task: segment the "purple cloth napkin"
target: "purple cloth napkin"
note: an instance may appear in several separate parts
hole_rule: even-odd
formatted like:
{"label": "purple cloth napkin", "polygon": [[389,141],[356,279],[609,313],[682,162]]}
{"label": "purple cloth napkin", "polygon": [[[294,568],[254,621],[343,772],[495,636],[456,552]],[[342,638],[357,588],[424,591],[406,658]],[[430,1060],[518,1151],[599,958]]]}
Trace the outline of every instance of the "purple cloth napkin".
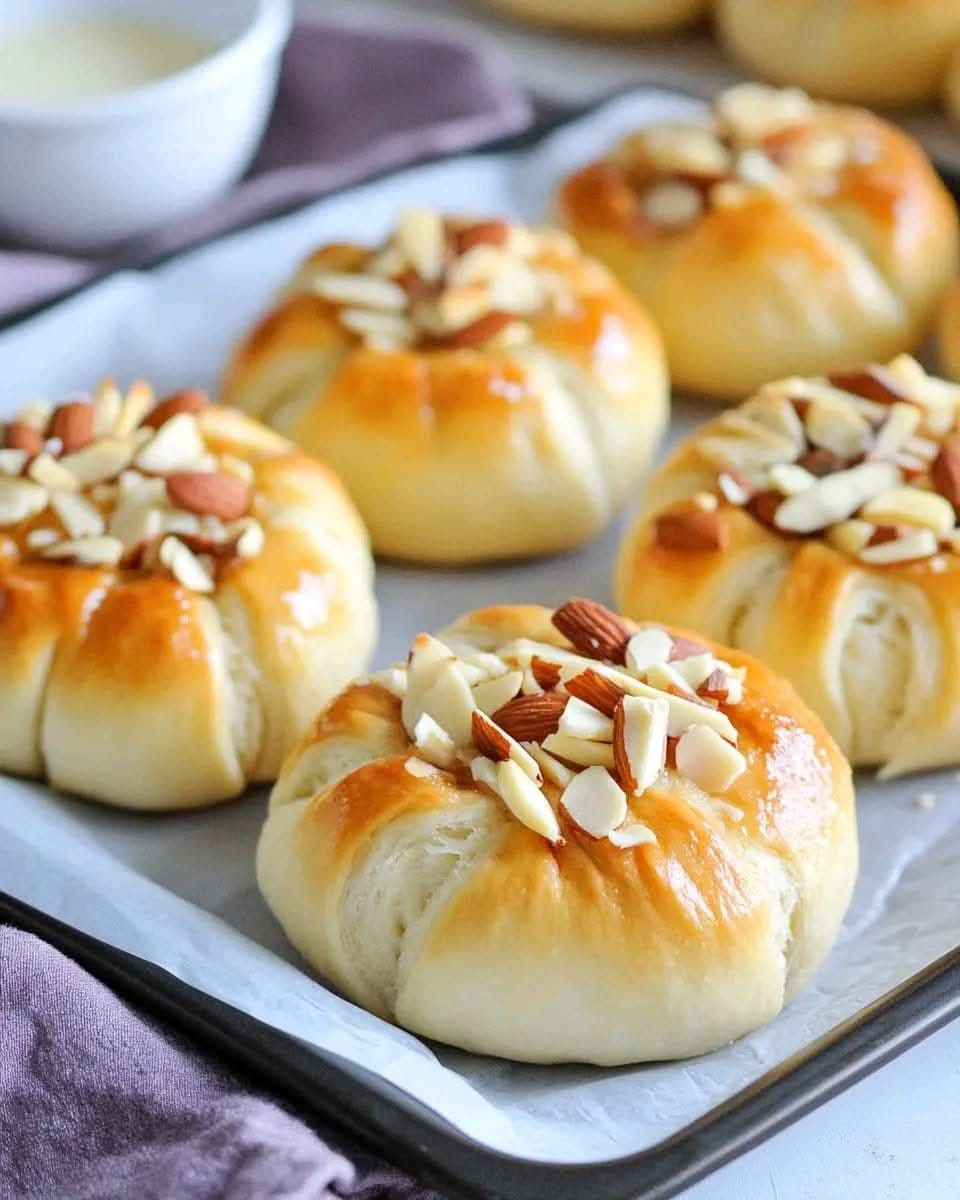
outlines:
{"label": "purple cloth napkin", "polygon": [[322,1139],[306,1125],[164,1031],[152,1026],[80,967],[37,938],[10,927],[0,925],[0,1199],[7,1200],[294,1200],[441,1200],[438,1195],[384,1164]]}
{"label": "purple cloth napkin", "polygon": [[498,63],[457,41],[437,33],[385,31],[315,19],[297,21],[285,55],[276,106],[258,158],[245,179],[214,206],[124,247],[108,260],[82,259],[0,246],[0,316],[48,298],[113,269],[142,263],[311,199],[327,191],[426,156],[465,149],[521,129],[531,120],[531,107],[516,84],[502,74]]}

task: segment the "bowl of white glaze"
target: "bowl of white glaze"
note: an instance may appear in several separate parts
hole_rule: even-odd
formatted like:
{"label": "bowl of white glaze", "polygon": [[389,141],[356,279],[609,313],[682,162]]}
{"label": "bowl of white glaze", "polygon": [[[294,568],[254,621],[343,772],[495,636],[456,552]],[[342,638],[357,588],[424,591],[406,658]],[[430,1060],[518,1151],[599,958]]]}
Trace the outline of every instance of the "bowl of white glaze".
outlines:
{"label": "bowl of white glaze", "polygon": [[229,188],[247,169],[261,140],[275,96],[283,49],[291,28],[291,0],[2,0],[0,7],[0,239],[48,249],[83,253],[106,250],[204,207]]}

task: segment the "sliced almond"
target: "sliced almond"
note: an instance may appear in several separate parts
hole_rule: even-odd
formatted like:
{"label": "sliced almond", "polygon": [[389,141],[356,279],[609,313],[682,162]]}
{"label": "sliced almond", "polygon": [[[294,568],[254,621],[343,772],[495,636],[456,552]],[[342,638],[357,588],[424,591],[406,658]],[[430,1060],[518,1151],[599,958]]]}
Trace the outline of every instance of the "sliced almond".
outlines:
{"label": "sliced almond", "polygon": [[29,456],[25,450],[13,448],[2,448],[0,452],[0,474],[14,477],[19,476],[28,462]]}
{"label": "sliced almond", "polygon": [[561,735],[591,741],[608,742],[613,740],[613,720],[592,706],[573,696],[566,703],[559,718],[557,730]]}
{"label": "sliced almond", "polygon": [[119,564],[125,547],[116,539],[108,536],[91,537],[61,541],[43,551],[43,557],[51,559],[70,559],[80,565],[93,566],[111,566]]}
{"label": "sliced almond", "polygon": [[501,729],[518,742],[541,742],[551,733],[556,732],[570,698],[554,692],[517,696],[495,711],[492,718]]}
{"label": "sliced almond", "polygon": [[39,454],[31,460],[27,469],[27,473],[30,479],[50,491],[76,491],[79,485],[75,476],[63,463],[46,452]]}
{"label": "sliced almond", "polygon": [[718,488],[727,502],[739,508],[747,503],[756,490],[749,478],[733,468],[720,473],[718,477]]}
{"label": "sliced almond", "polygon": [[655,833],[647,826],[637,822],[610,831],[608,837],[609,841],[618,848],[627,849],[646,844],[656,844],[658,840]]}
{"label": "sliced almond", "polygon": [[729,151],[710,129],[703,125],[694,124],[664,123],[645,129],[622,143],[620,149],[629,159],[638,154],[662,175],[685,175],[708,179],[722,178],[731,169],[731,157]]}
{"label": "sliced almond", "polygon": [[486,786],[499,796],[497,772],[498,761],[478,754],[470,760],[470,769],[472,778],[477,782]]}
{"label": "sliced almond", "polygon": [[247,517],[239,523],[241,527],[237,536],[235,544],[235,551],[240,558],[249,559],[257,557],[262,553],[266,543],[266,536],[263,526],[256,519]]}
{"label": "sliced almond", "polygon": [[428,634],[422,632],[413,639],[408,662],[408,684],[401,714],[402,721],[407,732],[411,737],[414,726],[422,711],[424,698],[442,666],[446,663],[455,661],[451,652],[444,643]]}
{"label": "sliced almond", "polygon": [[407,306],[408,300],[405,290],[391,280],[368,274],[331,273],[320,274],[313,282],[313,291],[339,305],[397,313],[402,312]]}
{"label": "sliced almond", "polygon": [[688,552],[716,552],[725,549],[729,541],[729,527],[722,513],[708,510],[692,505],[682,504],[657,515],[654,525],[654,537],[657,545],[666,549]]}
{"label": "sliced almond", "polygon": [[98,439],[76,453],[64,456],[60,461],[60,465],[72,474],[80,486],[87,486],[114,478],[130,463],[134,450],[133,444],[126,438],[107,437]]}
{"label": "sliced almond", "polygon": [[817,477],[803,467],[797,464],[779,464],[770,468],[768,475],[771,486],[783,496],[789,496],[799,494],[815,484]]}
{"label": "sliced almond", "polygon": [[527,774],[539,784],[541,778],[540,770],[536,762],[521,744],[503,730],[489,717],[475,709],[472,718],[472,727],[473,739],[481,754],[498,762],[511,759]]}
{"label": "sliced almond", "polygon": [[811,122],[816,112],[814,104],[805,93],[795,88],[779,89],[756,83],[743,83],[728,89],[719,95],[714,104],[714,113],[720,130],[743,142],[758,142],[786,128]]}
{"label": "sliced almond", "polygon": [[857,519],[851,519],[827,528],[825,536],[829,544],[842,553],[856,557],[870,543],[875,531],[875,526],[868,521]]}
{"label": "sliced almond", "polygon": [[562,838],[556,815],[542,790],[516,762],[511,759],[499,763],[497,767],[497,791],[514,816],[522,823],[554,844],[560,843]]}
{"label": "sliced almond", "polygon": [[560,787],[566,787],[577,773],[542,748],[537,742],[524,743],[524,747],[539,766],[545,779]]}
{"label": "sliced almond", "polygon": [[667,180],[662,182],[655,183],[644,192],[640,204],[642,214],[652,223],[665,229],[679,229],[692,223],[699,218],[704,210],[704,199],[699,189],[681,181]]}
{"label": "sliced almond", "polygon": [[26,536],[25,543],[28,548],[38,550],[54,545],[61,541],[61,534],[55,529],[43,527],[33,528]]}
{"label": "sliced almond", "polygon": [[954,506],[944,497],[934,492],[904,486],[890,489],[873,498],[861,507],[860,514],[861,518],[878,525],[903,523],[929,529],[939,536],[944,536],[953,529],[955,522]]}
{"label": "sliced almond", "polygon": [[777,528],[790,532],[812,533],[851,517],[861,506],[873,497],[897,485],[899,481],[899,474],[894,464],[875,462],[862,464],[817,480],[815,485],[796,495],[788,498],[778,508],[774,519]]}
{"label": "sliced almond", "polygon": [[438,280],[443,273],[446,253],[446,233],[442,217],[434,210],[422,208],[408,208],[400,214],[397,224],[395,242],[422,279],[431,282]]}
{"label": "sliced almond", "polygon": [[449,768],[456,758],[456,747],[449,733],[436,722],[428,713],[424,712],[418,718],[413,731],[413,742],[421,756],[429,762],[441,768]]}
{"label": "sliced almond", "polygon": [[92,400],[93,416],[93,435],[97,438],[114,434],[116,423],[120,413],[123,398],[114,381],[109,379],[103,381],[97,389]]}
{"label": "sliced almond", "polygon": [[859,552],[860,561],[873,565],[890,565],[929,558],[937,553],[939,546],[938,537],[929,529],[917,529],[916,531],[900,538],[866,547]]}
{"label": "sliced almond", "polygon": [[815,400],[810,404],[805,417],[807,437],[814,446],[825,448],[844,460],[860,458],[871,446],[874,439],[870,423],[849,404],[833,403],[823,400]]}
{"label": "sliced almond", "polygon": [[709,651],[702,654],[692,655],[674,662],[671,667],[675,673],[682,677],[686,684],[695,691],[699,690],[701,686],[712,674],[716,665],[716,660],[713,654]]}
{"label": "sliced almond", "polygon": [[681,735],[676,746],[676,761],[678,770],[705,791],[711,793],[721,793],[727,790],[746,768],[746,760],[740,752],[706,726],[697,724],[691,727]]}
{"label": "sliced almond", "polygon": [[82,495],[68,492],[53,492],[50,498],[50,505],[62,522],[69,538],[74,539],[99,536],[104,533],[104,521],[98,509]]}
{"label": "sliced almond", "polygon": [[573,598],[553,612],[551,620],[556,629],[570,641],[575,648],[583,654],[621,664],[625,661],[626,647],[632,634],[630,628],[619,616],[595,601],[583,598]]}
{"label": "sliced almond", "polygon": [[626,795],[607,770],[599,766],[591,766],[577,774],[566,787],[561,796],[560,802],[576,825],[595,838],[605,837],[625,820],[627,813]]}
{"label": "sliced almond", "polygon": [[660,690],[682,698],[693,699],[695,695],[695,690],[687,681],[677,664],[653,664],[646,672],[647,683]]}
{"label": "sliced almond", "polygon": [[932,481],[939,494],[951,504],[956,512],[960,514],[960,437],[954,437],[943,443],[931,468]]}
{"label": "sliced almond", "polygon": [[597,765],[612,769],[615,765],[613,749],[611,743],[588,741],[557,732],[548,736],[542,744],[546,751],[566,761],[582,766]]}
{"label": "sliced almond", "polygon": [[189,590],[200,593],[212,593],[215,589],[214,580],[198,557],[180,540],[174,536],[166,536],[161,542],[159,548],[159,561],[168,568],[176,580]]}
{"label": "sliced almond", "polygon": [[590,706],[608,718],[612,718],[619,702],[625,694],[622,689],[596,670],[589,669],[572,676],[565,681],[565,687],[569,695]]}
{"label": "sliced almond", "polygon": [[9,526],[18,524],[43,511],[48,505],[48,493],[45,488],[34,482],[18,478],[0,477],[0,526]]}
{"label": "sliced almond", "polygon": [[791,190],[792,180],[762,149],[751,147],[741,151],[736,155],[735,172],[737,179],[748,186],[777,194],[785,194]]}
{"label": "sliced almond", "polygon": [[188,412],[180,412],[160,426],[150,440],[137,453],[134,462],[139,469],[150,474],[165,475],[173,472],[193,469],[195,462],[205,454],[205,446],[194,415]]}
{"label": "sliced almond", "polygon": [[125,437],[133,434],[150,411],[154,403],[154,391],[144,380],[137,380],[131,385],[123,399],[115,426],[117,436]]}
{"label": "sliced almond", "polygon": [[456,746],[468,746],[473,739],[473,716],[475,705],[471,690],[457,667],[456,660],[452,656],[440,663],[425,686],[420,686],[416,695],[409,693],[417,706],[419,714],[427,713],[449,734]]}
{"label": "sliced almond", "polygon": [[915,405],[896,401],[890,408],[889,414],[877,434],[870,452],[870,458],[883,458],[893,456],[901,449],[905,442],[915,434],[919,425],[921,413]]}
{"label": "sliced almond", "polygon": [[629,794],[640,794],[653,784],[666,763],[667,733],[669,718],[669,703],[664,699],[626,696],[614,715],[614,752],[615,764],[622,783]]}
{"label": "sliced almond", "polygon": [[633,674],[640,674],[654,664],[667,662],[671,656],[674,640],[666,630],[652,626],[640,630],[631,637],[626,650],[626,666]]}
{"label": "sliced almond", "polygon": [[72,453],[85,447],[94,438],[95,414],[91,404],[85,401],[71,401],[59,406],[53,413],[48,431],[48,435],[59,439],[64,453]]}

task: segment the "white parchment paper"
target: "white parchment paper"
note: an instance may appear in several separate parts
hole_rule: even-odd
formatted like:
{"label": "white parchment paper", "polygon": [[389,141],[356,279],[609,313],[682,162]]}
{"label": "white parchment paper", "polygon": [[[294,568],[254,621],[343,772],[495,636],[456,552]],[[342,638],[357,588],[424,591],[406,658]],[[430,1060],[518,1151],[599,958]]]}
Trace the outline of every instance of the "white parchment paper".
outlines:
{"label": "white parchment paper", "polygon": [[[610,1070],[581,1067],[531,1068],[477,1057],[420,1042],[340,999],[304,970],[257,895],[252,872],[253,851],[266,800],[262,791],[209,813],[152,817],[101,810],[31,783],[0,778],[0,887],[94,936],[153,961],[186,981],[352,1065],[376,1088],[387,1081],[481,1143],[511,1153],[560,1163],[612,1158],[643,1149],[680,1128],[956,944],[960,893],[960,785],[953,771],[883,786],[860,780],[862,874],[841,940],[813,985],[772,1025],[728,1048],[688,1063]],[[163,390],[198,384],[214,388],[228,348],[311,246],[327,238],[377,238],[400,204],[422,202],[470,212],[504,210],[528,219],[541,219],[558,175],[602,149],[633,124],[690,109],[692,103],[649,91],[625,97],[552,136],[535,150],[465,159],[419,168],[320,202],[307,210],[201,248],[149,273],[121,274],[0,337],[0,411],[11,410],[33,394],[57,397],[112,373],[124,381],[143,374]],[[574,592],[608,599],[610,567],[620,527],[578,553],[540,563],[450,572],[381,567],[377,584],[383,624],[378,665],[403,655],[414,632],[440,627],[464,609],[504,600],[558,603]],[[683,403],[675,408],[674,439],[708,414],[706,409]],[[932,810],[913,803],[920,790],[936,793]]]}

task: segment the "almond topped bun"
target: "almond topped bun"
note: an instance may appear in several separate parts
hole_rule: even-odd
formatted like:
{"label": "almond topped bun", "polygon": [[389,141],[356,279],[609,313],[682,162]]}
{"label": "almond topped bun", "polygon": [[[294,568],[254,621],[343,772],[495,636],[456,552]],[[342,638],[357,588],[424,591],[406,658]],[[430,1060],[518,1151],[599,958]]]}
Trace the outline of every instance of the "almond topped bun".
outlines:
{"label": "almond topped bun", "polygon": [[430,209],[405,211],[387,242],[375,249],[352,245],[328,245],[309,256],[278,303],[238,347],[226,376],[222,399],[269,423],[339,472],[361,511],[377,553],[427,563],[464,563],[551,553],[575,547],[603,530],[653,456],[666,421],[668,386],[659,336],[645,312],[598,264],[582,256],[566,234],[491,220],[445,218]]}
{"label": "almond topped bun", "polygon": [[957,262],[958,224],[955,206],[920,147],[902,132],[864,110],[816,103],[799,91],[744,84],[722,93],[701,120],[649,126],[628,136],[608,156],[568,177],[557,194],[561,217],[587,251],[604,261],[649,307],[663,334],[674,383],[706,395],[734,398],[783,375],[822,373],[912,349],[927,334]]}
{"label": "almond topped bun", "polygon": [[588,4],[580,0],[490,0],[492,5],[513,17],[543,25],[604,33],[642,34],[664,31],[690,22],[707,12],[710,0],[595,0]]}
{"label": "almond topped bun", "polygon": [[291,941],[316,969],[351,1000],[415,1033],[476,1052],[531,1062],[581,1061],[607,1065],[685,1057],[713,1050],[771,1020],[810,977],[832,945],[848,904],[858,861],[850,769],[818,720],[785,682],[753,659],[657,625],[633,625],[592,600],[572,599],[558,609],[510,605],[469,613],[436,637],[417,635],[407,661],[351,686],[321,715],[286,762],[273,793],[257,856],[258,885]]}
{"label": "almond topped bun", "polygon": [[799,85],[816,95],[871,105],[900,105],[920,103],[935,97],[951,52],[960,40],[960,0],[727,0],[715,0],[715,18],[720,38],[731,53],[751,70],[778,83]]}
{"label": "almond topped bun", "polygon": [[236,796],[251,781],[270,781],[311,715],[366,664],[375,636],[372,565],[363,527],[336,477],[277,435],[243,415],[210,405],[202,391],[182,391],[158,401],[142,381],[124,394],[108,380],[90,397],[73,398],[55,408],[36,402],[0,427],[0,771],[47,779],[55,786],[111,805],[152,810],[198,807]]}
{"label": "almond topped bun", "polygon": [[818,379],[789,379],[765,387],[752,398],[699,429],[674,454],[652,480],[643,512],[621,548],[614,589],[623,610],[638,618],[675,620],[757,655],[792,681],[855,765],[880,765],[884,777],[960,761],[960,387],[928,376],[915,361],[902,356],[885,367],[871,366]]}

